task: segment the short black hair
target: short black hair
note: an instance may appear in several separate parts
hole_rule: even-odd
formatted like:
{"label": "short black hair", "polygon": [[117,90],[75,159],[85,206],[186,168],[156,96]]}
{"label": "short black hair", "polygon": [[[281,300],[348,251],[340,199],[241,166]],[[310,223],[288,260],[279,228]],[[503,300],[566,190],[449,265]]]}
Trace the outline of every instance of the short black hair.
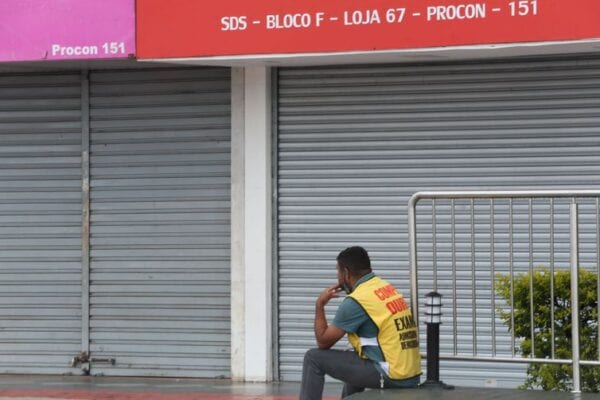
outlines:
{"label": "short black hair", "polygon": [[357,246],[353,246],[347,248],[339,253],[337,260],[339,266],[348,269],[353,276],[361,276],[371,271],[371,265],[369,256],[367,252],[363,247]]}

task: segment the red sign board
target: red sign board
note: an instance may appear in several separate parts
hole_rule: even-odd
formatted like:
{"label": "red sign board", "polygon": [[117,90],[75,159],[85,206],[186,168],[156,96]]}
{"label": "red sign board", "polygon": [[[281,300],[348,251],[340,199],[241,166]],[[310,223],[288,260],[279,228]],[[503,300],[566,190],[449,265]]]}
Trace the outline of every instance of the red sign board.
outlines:
{"label": "red sign board", "polygon": [[137,8],[138,58],[166,58],[288,53],[316,53],[405,49],[487,44],[578,40],[600,38],[600,0],[219,0],[215,1],[195,0],[138,0]]}

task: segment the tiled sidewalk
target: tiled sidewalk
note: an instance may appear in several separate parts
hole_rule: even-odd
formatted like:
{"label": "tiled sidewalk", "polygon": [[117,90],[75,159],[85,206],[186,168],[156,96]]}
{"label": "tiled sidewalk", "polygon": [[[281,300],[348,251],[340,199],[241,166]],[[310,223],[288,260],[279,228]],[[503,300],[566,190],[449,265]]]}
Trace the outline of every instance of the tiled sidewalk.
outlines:
{"label": "tiled sidewalk", "polygon": [[[285,395],[248,395],[240,394],[199,392],[193,393],[167,393],[145,392],[98,391],[94,390],[87,391],[53,390],[0,390],[0,400],[292,400],[297,399],[297,396]],[[330,400],[336,399],[331,397]]]}
{"label": "tiled sidewalk", "polygon": [[[297,396],[285,395],[252,395],[221,393],[209,393],[205,392],[187,393],[164,393],[142,392],[97,391],[93,390],[87,391],[43,390],[35,391],[33,390],[0,390],[0,400],[292,400],[297,399]],[[332,400],[337,399],[337,397],[329,397],[328,400]]]}
{"label": "tiled sidewalk", "polygon": [[[243,383],[224,380],[172,379],[113,378],[97,377],[28,376],[0,376],[0,400],[186,400],[294,400],[298,399],[299,383]],[[326,384],[324,400],[337,400],[341,391],[341,385],[333,383]]]}

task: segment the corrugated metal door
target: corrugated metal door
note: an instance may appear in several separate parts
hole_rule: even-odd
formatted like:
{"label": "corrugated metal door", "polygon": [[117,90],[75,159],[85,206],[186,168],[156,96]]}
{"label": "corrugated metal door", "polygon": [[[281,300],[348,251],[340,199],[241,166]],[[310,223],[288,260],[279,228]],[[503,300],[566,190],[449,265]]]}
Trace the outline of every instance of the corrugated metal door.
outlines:
{"label": "corrugated metal door", "polygon": [[[279,371],[282,380],[299,380],[303,352],[314,345],[312,326],[315,299],[322,287],[335,282],[335,257],[340,250],[351,244],[364,245],[370,252],[377,272],[393,281],[408,295],[407,200],[412,193],[423,190],[582,188],[600,188],[600,59],[568,56],[568,58],[405,65],[280,69],[278,81],[278,186]],[[453,363],[442,363],[442,379],[460,384],[483,385],[487,378],[501,386],[514,386],[523,382],[523,368],[511,365]],[[337,303],[333,303],[329,310],[331,317]]]}
{"label": "corrugated metal door", "polygon": [[[228,376],[230,372],[230,293],[229,289],[230,157],[230,74],[228,69],[162,69],[143,71],[109,71],[92,73],[90,78],[91,108],[91,338],[92,374],[194,377]],[[114,357],[115,365],[105,362]]]}
{"label": "corrugated metal door", "polygon": [[80,73],[0,75],[0,373],[79,374],[81,370],[70,367],[70,360],[81,349],[81,88]]}

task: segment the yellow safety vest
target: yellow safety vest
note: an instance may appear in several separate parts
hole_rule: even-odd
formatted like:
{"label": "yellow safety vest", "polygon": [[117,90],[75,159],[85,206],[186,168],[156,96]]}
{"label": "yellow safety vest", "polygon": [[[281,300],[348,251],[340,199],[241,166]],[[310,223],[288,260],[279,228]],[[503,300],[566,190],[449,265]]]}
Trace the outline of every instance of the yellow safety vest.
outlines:
{"label": "yellow safety vest", "polygon": [[404,379],[413,377],[421,374],[420,355],[417,328],[413,319],[411,310],[401,294],[389,283],[376,276],[359,285],[349,296],[359,303],[374,323],[378,330],[378,335],[374,338],[359,337],[356,333],[348,333],[348,338],[358,355],[362,358],[367,359],[362,350],[362,346],[379,346],[384,357],[384,361],[378,362],[390,379]]}

